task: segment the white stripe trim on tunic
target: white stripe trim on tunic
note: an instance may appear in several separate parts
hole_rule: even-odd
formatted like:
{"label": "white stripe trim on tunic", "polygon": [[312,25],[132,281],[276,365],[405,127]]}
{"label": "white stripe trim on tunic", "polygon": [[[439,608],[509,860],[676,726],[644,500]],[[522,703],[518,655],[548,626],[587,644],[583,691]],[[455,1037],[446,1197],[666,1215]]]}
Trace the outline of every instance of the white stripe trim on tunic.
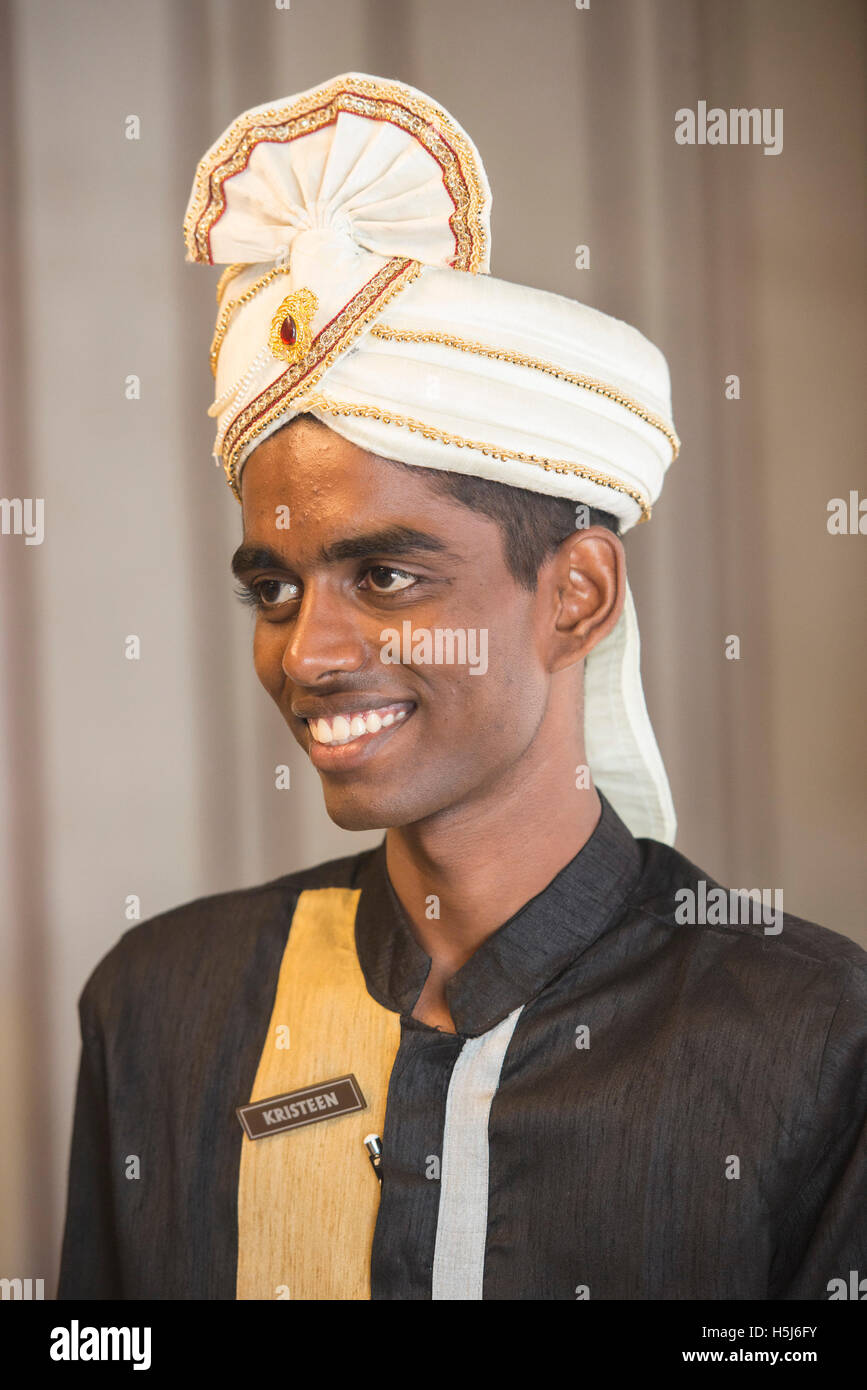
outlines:
{"label": "white stripe trim on tunic", "polygon": [[519,1007],[486,1034],[466,1040],[453,1069],[447,1096],[441,1167],[441,1185],[433,1269],[432,1300],[482,1300],[487,1228],[489,1162],[488,1125],[492,1099],[498,1087],[504,1057],[523,1006]]}

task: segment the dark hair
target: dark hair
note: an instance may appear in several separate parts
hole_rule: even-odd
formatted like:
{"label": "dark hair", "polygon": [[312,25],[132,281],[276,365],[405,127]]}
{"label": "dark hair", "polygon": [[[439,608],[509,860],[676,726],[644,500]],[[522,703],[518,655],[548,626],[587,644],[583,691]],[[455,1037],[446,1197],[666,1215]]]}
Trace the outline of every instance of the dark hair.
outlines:
{"label": "dark hair", "polygon": [[[579,529],[594,525],[604,526],[619,536],[619,520],[607,511],[588,506],[579,526],[576,519],[576,502],[571,499],[538,493],[495,481],[438,469],[424,469],[392,459],[383,459],[394,466],[423,474],[435,491],[456,501],[471,510],[483,513],[499,525],[508,569],[518,584],[530,591],[535,591],[540,567],[565,539]],[[293,418],[318,418],[306,413]]]}
{"label": "dark hair", "polygon": [[[500,527],[507,566],[514,579],[527,590],[535,591],[540,567],[565,539],[576,531],[594,525],[603,526],[619,535],[619,520],[606,511],[566,498],[537,493],[495,481],[442,470],[429,470],[431,484],[437,492],[450,497],[472,510],[483,513],[496,522]],[[579,526],[576,515],[576,505],[586,506]]]}

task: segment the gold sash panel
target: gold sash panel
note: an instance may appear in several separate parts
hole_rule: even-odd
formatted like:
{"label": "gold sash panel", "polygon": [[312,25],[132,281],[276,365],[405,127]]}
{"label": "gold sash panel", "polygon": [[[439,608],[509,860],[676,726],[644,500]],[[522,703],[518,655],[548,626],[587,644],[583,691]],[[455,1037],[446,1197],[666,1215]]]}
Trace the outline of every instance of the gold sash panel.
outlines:
{"label": "gold sash panel", "polygon": [[368,993],[355,948],[354,925],[360,890],[332,888],[302,891],[294,914],[280,968],[274,1005],[250,1100],[260,1101],[350,1073],[355,1075],[368,1106],[362,1112],[338,1115],[254,1141],[243,1135],[238,1190],[238,1255],[236,1299],[366,1300],[370,1298],[370,1256],[380,1193],[363,1141],[368,1132],[383,1133],[388,1083],[400,1040],[400,1016],[377,1003]]}

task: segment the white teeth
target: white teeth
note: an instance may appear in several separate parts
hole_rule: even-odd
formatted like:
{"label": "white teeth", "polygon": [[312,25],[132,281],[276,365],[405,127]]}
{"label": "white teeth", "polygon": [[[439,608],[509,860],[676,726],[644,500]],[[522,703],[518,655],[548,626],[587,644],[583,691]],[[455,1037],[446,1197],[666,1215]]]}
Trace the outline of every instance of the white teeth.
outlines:
{"label": "white teeth", "polygon": [[321,744],[340,744],[349,742],[366,734],[374,734],[405,718],[410,711],[404,709],[380,715],[376,710],[365,711],[335,716],[329,721],[325,718],[311,719],[308,723],[314,741]]}

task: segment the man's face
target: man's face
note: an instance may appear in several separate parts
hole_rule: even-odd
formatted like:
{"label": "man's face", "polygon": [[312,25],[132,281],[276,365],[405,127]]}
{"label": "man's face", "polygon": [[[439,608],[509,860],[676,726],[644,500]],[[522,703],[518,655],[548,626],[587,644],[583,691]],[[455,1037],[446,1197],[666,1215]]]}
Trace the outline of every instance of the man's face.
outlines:
{"label": "man's face", "polygon": [[[459,809],[515,783],[516,767],[531,745],[544,718],[551,677],[543,660],[537,596],[520,587],[506,568],[500,529],[494,521],[434,492],[423,470],[403,470],[355,446],[316,421],[300,420],[274,434],[254,451],[242,472],[243,544],[232,565],[243,587],[258,596],[253,656],[258,677],[321,776],[328,815],[341,827],[359,830],[407,825]],[[413,633],[463,629],[470,642],[466,662],[437,663],[420,649],[415,657],[397,647],[398,664],[382,661],[390,629],[401,634],[407,621]],[[487,640],[487,670],[480,659]]]}

